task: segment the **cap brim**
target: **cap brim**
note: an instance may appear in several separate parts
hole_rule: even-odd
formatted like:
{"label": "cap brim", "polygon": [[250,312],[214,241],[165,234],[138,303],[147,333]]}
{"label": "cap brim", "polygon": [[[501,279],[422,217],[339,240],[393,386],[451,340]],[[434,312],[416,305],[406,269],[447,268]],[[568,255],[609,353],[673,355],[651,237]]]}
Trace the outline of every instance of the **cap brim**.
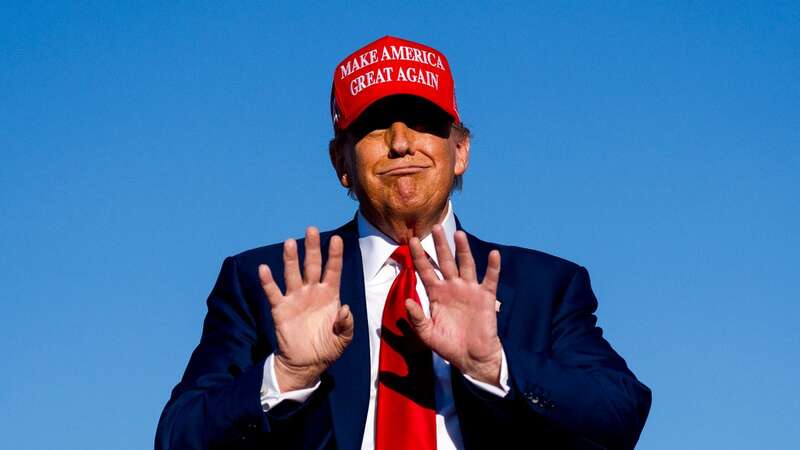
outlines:
{"label": "cap brim", "polygon": [[409,95],[424,100],[433,105],[443,112],[455,122],[457,123],[461,120],[453,110],[447,108],[447,105],[443,105],[439,102],[420,94],[420,91],[410,88],[398,87],[391,92],[381,96],[372,99],[351,113],[350,117],[345,117],[338,125],[339,130],[344,130],[348,128],[359,119],[360,119],[363,113],[376,103],[382,100],[399,95]]}

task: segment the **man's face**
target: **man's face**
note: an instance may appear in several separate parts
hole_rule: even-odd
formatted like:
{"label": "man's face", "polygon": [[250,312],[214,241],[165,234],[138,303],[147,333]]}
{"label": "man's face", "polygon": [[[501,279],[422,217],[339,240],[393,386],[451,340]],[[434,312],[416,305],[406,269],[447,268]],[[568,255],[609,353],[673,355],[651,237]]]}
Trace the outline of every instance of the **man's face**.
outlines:
{"label": "man's face", "polygon": [[398,95],[385,98],[370,106],[349,129],[354,143],[353,159],[348,165],[348,179],[365,213],[369,218],[374,212],[385,218],[409,220],[441,211],[446,203],[455,176],[463,174],[467,168],[469,152],[469,140],[464,138],[460,143],[455,133],[451,133],[452,119],[432,103],[414,96]]}

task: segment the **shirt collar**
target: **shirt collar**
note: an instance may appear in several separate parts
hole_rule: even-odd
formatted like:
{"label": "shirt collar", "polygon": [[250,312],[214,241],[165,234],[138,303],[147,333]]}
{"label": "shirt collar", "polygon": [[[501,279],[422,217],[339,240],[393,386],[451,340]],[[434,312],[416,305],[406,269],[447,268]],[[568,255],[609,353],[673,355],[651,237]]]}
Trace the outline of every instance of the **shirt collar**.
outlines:
{"label": "shirt collar", "polygon": [[[373,279],[399,245],[392,239],[367,220],[359,209],[357,216],[357,221],[359,237],[359,241],[362,257],[365,279],[368,281]],[[451,255],[455,255],[454,234],[456,230],[456,225],[451,200],[447,202],[447,212],[441,224],[443,228]],[[434,263],[437,270],[439,265],[432,234],[428,233],[421,241],[422,246]]]}

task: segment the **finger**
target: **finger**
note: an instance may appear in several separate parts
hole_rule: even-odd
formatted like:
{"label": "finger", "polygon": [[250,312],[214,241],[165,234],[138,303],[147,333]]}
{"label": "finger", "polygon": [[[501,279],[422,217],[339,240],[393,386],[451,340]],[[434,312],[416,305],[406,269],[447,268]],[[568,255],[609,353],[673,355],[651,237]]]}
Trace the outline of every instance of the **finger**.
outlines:
{"label": "finger", "polygon": [[258,268],[259,277],[261,281],[262,288],[269,301],[271,307],[275,307],[280,303],[283,298],[283,296],[279,288],[272,277],[271,271],[267,264],[261,264]]}
{"label": "finger", "polygon": [[452,279],[458,277],[458,268],[453,257],[442,227],[438,223],[432,227],[432,231],[439,267],[443,275],[446,280]]}
{"label": "finger", "polygon": [[301,288],[303,284],[299,269],[297,249],[297,245],[295,240],[290,238],[284,242],[284,250],[283,254],[284,268],[284,276],[286,287],[286,295],[288,295],[295,290]]}
{"label": "finger", "polygon": [[432,264],[431,264],[425,251],[417,237],[412,237],[409,241],[409,245],[412,255],[414,267],[419,274],[422,281],[426,288],[433,286],[440,281],[436,274]]}
{"label": "finger", "polygon": [[489,254],[488,259],[488,263],[485,276],[482,282],[482,287],[492,293],[492,295],[496,295],[496,292],[499,279],[500,267],[500,254],[498,250],[492,250]]}
{"label": "finger", "polygon": [[468,281],[472,281],[477,283],[477,278],[475,264],[470,249],[466,234],[465,232],[458,230],[455,234],[455,240],[456,252],[458,259],[458,266],[461,277]]}
{"label": "finger", "polygon": [[421,341],[428,347],[430,347],[432,332],[432,321],[426,317],[422,308],[415,300],[408,298],[405,302],[405,306],[411,323]]}
{"label": "finger", "polygon": [[306,229],[305,242],[304,271],[304,283],[316,283],[320,281],[321,266],[320,238],[318,228],[310,226]]}
{"label": "finger", "polygon": [[343,247],[343,243],[340,237],[336,235],[333,235],[330,240],[328,250],[328,257],[323,278],[323,283],[329,284],[337,290],[339,289],[342,267]]}

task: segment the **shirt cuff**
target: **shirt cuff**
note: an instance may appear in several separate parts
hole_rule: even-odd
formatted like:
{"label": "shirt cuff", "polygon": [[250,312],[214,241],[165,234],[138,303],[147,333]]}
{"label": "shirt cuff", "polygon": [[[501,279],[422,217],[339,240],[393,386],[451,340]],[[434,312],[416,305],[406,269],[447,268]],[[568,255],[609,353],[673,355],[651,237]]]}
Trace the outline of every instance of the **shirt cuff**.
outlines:
{"label": "shirt cuff", "polygon": [[321,384],[321,380],[318,380],[314,386],[287,392],[281,392],[277,382],[274,367],[274,352],[266,360],[264,364],[263,377],[260,393],[260,398],[263,412],[266,412],[283,400],[293,400],[301,403],[308,399],[311,395]]}
{"label": "shirt cuff", "polygon": [[508,371],[506,358],[504,350],[501,345],[501,359],[500,382],[502,387],[498,387],[488,383],[477,380],[466,374],[462,375],[475,385],[491,393],[500,397],[505,397],[510,391],[510,387],[508,383]]}

